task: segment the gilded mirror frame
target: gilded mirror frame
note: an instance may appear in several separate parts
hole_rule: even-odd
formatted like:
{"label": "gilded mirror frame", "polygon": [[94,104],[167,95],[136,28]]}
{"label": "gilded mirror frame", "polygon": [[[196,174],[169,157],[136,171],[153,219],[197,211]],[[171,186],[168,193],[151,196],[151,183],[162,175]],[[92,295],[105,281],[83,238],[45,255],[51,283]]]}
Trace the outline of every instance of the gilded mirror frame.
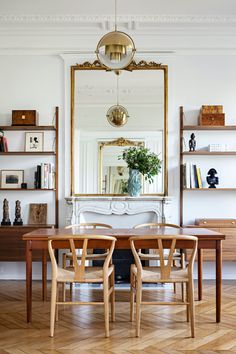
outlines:
{"label": "gilded mirror frame", "polygon": [[[168,148],[167,144],[168,132],[168,71],[168,65],[163,65],[159,63],[153,62],[149,62],[142,60],[138,62],[132,61],[130,65],[123,70],[133,71],[140,70],[162,70],[164,74],[164,123],[163,146],[164,177],[163,181],[164,189],[163,193],[149,194],[146,195],[164,196],[168,195]],[[110,71],[110,70],[101,65],[99,61],[95,59],[95,61],[91,63],[87,61],[81,64],[77,64],[71,67],[71,132],[71,172],[71,195],[74,196],[120,196],[116,194],[91,194],[75,193],[74,186],[74,146],[75,142],[74,135],[74,119],[75,97],[75,73],[79,70],[97,70]]]}

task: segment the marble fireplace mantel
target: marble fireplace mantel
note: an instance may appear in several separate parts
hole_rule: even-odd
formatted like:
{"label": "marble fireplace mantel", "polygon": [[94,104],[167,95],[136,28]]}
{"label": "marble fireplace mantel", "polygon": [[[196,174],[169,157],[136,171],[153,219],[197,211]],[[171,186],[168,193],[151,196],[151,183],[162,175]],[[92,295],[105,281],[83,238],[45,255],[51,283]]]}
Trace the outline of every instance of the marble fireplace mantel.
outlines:
{"label": "marble fireplace mantel", "polygon": [[130,217],[125,219],[125,226],[130,227],[142,222],[165,222],[170,220],[170,209],[172,198],[163,196],[142,196],[138,197],[120,196],[75,196],[65,198],[67,206],[66,224],[76,224],[82,222],[96,221],[104,222],[104,216],[110,217],[108,222],[115,227],[119,226],[122,227],[120,218],[118,217],[125,215]]}

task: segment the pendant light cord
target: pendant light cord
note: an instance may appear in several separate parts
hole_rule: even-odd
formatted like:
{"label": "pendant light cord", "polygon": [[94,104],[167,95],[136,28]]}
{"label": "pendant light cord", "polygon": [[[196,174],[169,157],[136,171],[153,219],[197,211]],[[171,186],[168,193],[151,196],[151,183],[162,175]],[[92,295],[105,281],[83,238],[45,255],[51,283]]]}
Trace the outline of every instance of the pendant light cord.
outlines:
{"label": "pendant light cord", "polygon": [[119,75],[117,75],[117,107],[119,104]]}
{"label": "pendant light cord", "polygon": [[117,31],[117,0],[115,0],[115,31]]}

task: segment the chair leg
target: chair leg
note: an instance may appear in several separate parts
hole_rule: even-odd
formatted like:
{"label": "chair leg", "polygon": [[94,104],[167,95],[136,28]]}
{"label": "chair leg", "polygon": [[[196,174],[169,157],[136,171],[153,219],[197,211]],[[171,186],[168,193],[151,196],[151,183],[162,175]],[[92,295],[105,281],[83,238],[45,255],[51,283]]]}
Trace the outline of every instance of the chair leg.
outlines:
{"label": "chair leg", "polygon": [[105,337],[109,337],[109,305],[108,288],[108,279],[105,279],[103,285],[103,291],[104,309],[105,327]]}
{"label": "chair leg", "polygon": [[[184,269],[186,268],[185,263],[185,255],[183,251],[182,250],[181,257],[181,268]],[[185,290],[184,283],[181,283],[181,290],[182,300],[183,302],[185,297],[184,290]]]}
{"label": "chair leg", "polygon": [[191,333],[191,337],[194,338],[195,336],[195,316],[194,299],[194,291],[193,280],[191,279],[188,284],[189,296],[189,301],[190,305],[189,306],[190,311],[190,315]]}
{"label": "chair leg", "polygon": [[54,335],[55,319],[56,307],[57,289],[57,283],[56,281],[52,281],[51,294],[51,305],[50,322],[50,337],[53,337]]}
{"label": "chair leg", "polygon": [[176,295],[176,283],[173,283],[173,290]]}
{"label": "chair leg", "polygon": [[[56,303],[55,316],[55,321],[58,322],[58,310],[59,307]],[[56,302],[60,301],[59,300],[59,283],[57,283],[57,287]],[[62,284],[63,286],[63,283]]]}
{"label": "chair leg", "polygon": [[[62,298],[63,302],[65,302],[66,296],[66,283],[62,283]],[[62,266],[65,270],[66,266],[66,255],[67,254],[63,253],[62,258]]]}
{"label": "chair leg", "polygon": [[139,279],[137,279],[136,286],[136,337],[140,337],[140,331],[141,313],[141,309],[142,291],[142,281]]}
{"label": "chair leg", "polygon": [[114,322],[115,320],[115,274],[114,269],[113,271],[110,278],[111,282],[110,280],[111,285],[113,288],[113,290],[110,296],[111,296],[111,321]]}
{"label": "chair leg", "polygon": [[[188,287],[188,283],[184,283],[186,284],[186,302],[189,302],[189,294]],[[188,323],[189,321],[189,305],[186,305],[186,319]]]}
{"label": "chair leg", "polygon": [[134,318],[134,308],[135,292],[135,277],[131,270],[130,272],[130,321],[133,322]]}

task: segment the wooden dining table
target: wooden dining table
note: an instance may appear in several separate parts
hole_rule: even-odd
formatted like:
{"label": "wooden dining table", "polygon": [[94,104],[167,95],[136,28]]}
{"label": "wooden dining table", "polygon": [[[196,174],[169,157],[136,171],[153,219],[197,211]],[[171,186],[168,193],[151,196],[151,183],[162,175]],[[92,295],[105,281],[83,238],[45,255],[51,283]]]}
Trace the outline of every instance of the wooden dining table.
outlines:
{"label": "wooden dining table", "polygon": [[[215,249],[215,267],[216,321],[218,324],[221,320],[221,307],[222,285],[222,242],[225,238],[224,234],[203,228],[182,228],[178,229],[169,227],[148,228],[136,229],[132,228],[99,229],[94,230],[78,228],[66,229],[38,229],[23,235],[23,240],[26,241],[26,295],[27,317],[27,322],[32,322],[32,254],[33,250],[42,250],[44,257],[44,265],[46,262],[48,244],[48,239],[50,236],[77,235],[91,234],[106,235],[110,235],[117,238],[115,249],[130,249],[129,237],[134,236],[167,235],[173,236],[176,235],[190,235],[198,237],[198,255],[202,260],[202,250],[207,249]],[[142,244],[141,241],[139,247],[146,249],[156,248],[156,242],[154,245],[153,241],[145,241]],[[198,266],[198,289],[201,294],[202,292],[202,271],[201,266]],[[53,242],[53,247],[56,249],[60,249],[65,246],[65,242],[59,239]],[[90,247],[96,249],[105,248],[106,245],[100,242],[94,240]],[[175,248],[183,249],[187,249],[189,242],[182,240],[184,241],[178,241]],[[43,283],[46,287],[46,272],[44,269],[43,274]]]}

